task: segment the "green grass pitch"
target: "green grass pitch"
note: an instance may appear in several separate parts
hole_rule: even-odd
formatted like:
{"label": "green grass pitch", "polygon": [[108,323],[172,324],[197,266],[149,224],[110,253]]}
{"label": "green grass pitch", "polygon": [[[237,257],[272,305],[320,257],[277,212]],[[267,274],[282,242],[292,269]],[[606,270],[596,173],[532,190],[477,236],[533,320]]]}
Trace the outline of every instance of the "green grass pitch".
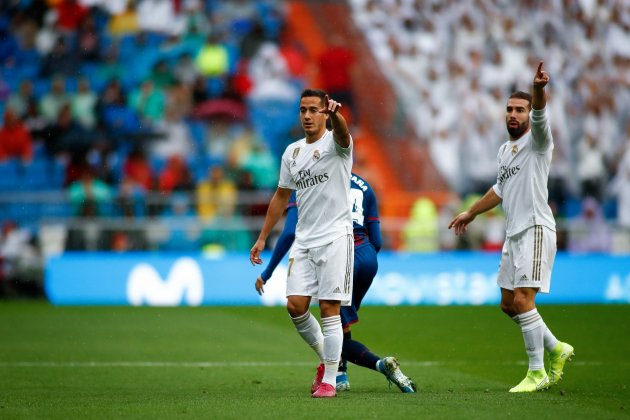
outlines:
{"label": "green grass pitch", "polygon": [[158,308],[103,307],[53,307],[43,302],[0,302],[0,419],[25,418],[206,418],[258,419],[415,418],[613,419],[630,417],[630,305],[539,306],[540,312],[557,337],[573,344],[577,355],[565,368],[565,379],[549,391],[515,396],[506,391],[521,380],[527,370],[526,357],[519,328],[495,307],[364,307],[361,312],[361,322],[353,327],[353,336],[368,345],[376,354],[398,356],[404,372],[417,381],[419,394],[401,394],[396,387],[390,388],[382,375],[350,364],[351,390],[329,400],[312,400],[309,390],[317,360],[311,350],[300,340],[283,308],[240,307]]}

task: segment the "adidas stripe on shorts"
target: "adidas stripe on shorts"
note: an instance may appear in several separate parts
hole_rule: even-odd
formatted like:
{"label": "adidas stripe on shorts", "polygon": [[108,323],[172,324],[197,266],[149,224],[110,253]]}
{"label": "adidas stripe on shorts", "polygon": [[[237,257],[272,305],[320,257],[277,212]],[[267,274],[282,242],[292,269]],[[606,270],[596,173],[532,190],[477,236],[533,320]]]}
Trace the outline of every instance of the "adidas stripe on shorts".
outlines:
{"label": "adidas stripe on shorts", "polygon": [[342,306],[350,306],[352,297],[352,289],[354,254],[353,234],[344,235],[325,245],[308,249],[292,248],[289,256],[286,295],[310,296],[322,300],[340,300]]}
{"label": "adidas stripe on shorts", "polygon": [[499,287],[509,290],[522,287],[538,288],[541,293],[549,293],[551,274],[556,253],[556,232],[544,226],[534,226],[506,239],[502,251],[497,282]]}

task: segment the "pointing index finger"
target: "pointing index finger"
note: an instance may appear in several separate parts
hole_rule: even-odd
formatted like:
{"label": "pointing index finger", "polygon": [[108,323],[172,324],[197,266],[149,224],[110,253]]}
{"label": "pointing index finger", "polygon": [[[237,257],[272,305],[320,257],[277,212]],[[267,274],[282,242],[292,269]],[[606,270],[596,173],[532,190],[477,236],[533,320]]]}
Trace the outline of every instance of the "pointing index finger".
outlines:
{"label": "pointing index finger", "polygon": [[543,61],[540,61],[537,69],[537,75],[541,75],[542,68],[543,64]]}

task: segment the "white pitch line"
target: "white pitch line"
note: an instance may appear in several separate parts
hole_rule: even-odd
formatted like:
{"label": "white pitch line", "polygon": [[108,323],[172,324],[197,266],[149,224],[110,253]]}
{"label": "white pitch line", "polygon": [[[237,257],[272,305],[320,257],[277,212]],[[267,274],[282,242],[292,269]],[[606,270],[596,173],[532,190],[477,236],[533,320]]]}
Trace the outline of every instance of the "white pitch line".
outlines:
{"label": "white pitch line", "polygon": [[[217,362],[178,362],[156,361],[110,361],[108,362],[98,361],[16,361],[14,362],[0,362],[0,368],[102,368],[117,367],[140,368],[146,367],[153,368],[210,368],[233,367],[288,367],[313,366],[315,362],[257,362],[253,361]],[[492,364],[497,365],[527,365],[526,361],[505,362],[483,361],[472,362],[468,361],[412,361],[402,360],[404,366],[421,366],[425,367],[444,366],[487,365]],[[600,361],[572,361],[571,366],[601,366],[606,364]],[[628,365],[627,362],[615,362],[614,365]]]}

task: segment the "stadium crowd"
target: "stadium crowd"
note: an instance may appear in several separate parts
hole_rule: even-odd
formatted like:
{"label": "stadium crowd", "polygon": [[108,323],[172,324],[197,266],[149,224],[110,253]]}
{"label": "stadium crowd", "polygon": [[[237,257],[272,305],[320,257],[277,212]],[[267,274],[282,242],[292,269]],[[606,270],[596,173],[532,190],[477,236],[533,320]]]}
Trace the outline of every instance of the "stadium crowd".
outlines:
{"label": "stadium crowd", "polygon": [[[550,203],[558,219],[568,218],[567,224],[575,238],[568,238],[563,247],[586,251],[630,251],[630,174],[627,169],[630,158],[630,10],[626,2],[618,0],[476,0],[471,2],[420,0],[350,0],[355,22],[365,35],[373,51],[403,102],[420,140],[426,144],[436,165],[451,187],[461,195],[483,194],[496,178],[496,156],[499,145],[506,140],[502,123],[506,95],[515,90],[528,90],[532,80],[518,69],[533,68],[542,59],[553,76],[550,105],[555,147],[550,177]],[[617,223],[626,233],[614,238],[605,218]]]}
{"label": "stadium crowd", "polygon": [[[0,11],[0,188],[3,228],[0,245],[4,259],[14,261],[22,248],[31,262],[36,238],[43,253],[65,250],[189,250],[200,249],[247,250],[252,241],[248,216],[263,216],[267,199],[276,186],[278,161],[283,148],[300,132],[295,110],[309,65],[302,46],[282,34],[288,8],[282,0],[25,0],[3,2]],[[479,193],[494,182],[496,149],[503,138],[502,120],[505,92],[515,87],[526,88],[530,82],[514,71],[540,59],[533,51],[546,51],[545,62],[554,76],[551,105],[556,147],[550,189],[554,210],[580,233],[564,246],[574,250],[627,251],[630,245],[615,243],[607,217],[630,231],[630,10],[616,0],[536,1],[477,0],[473,2],[402,0],[350,0],[354,17],[404,103],[421,141],[426,142],[441,173],[460,196]],[[420,202],[411,215],[433,223],[431,233],[448,218]],[[484,246],[472,238],[468,244],[443,244],[443,248]],[[493,228],[483,229],[494,245],[502,241]],[[62,220],[63,229],[57,224],[38,225],[41,219]],[[7,271],[16,265],[2,264]]]}

